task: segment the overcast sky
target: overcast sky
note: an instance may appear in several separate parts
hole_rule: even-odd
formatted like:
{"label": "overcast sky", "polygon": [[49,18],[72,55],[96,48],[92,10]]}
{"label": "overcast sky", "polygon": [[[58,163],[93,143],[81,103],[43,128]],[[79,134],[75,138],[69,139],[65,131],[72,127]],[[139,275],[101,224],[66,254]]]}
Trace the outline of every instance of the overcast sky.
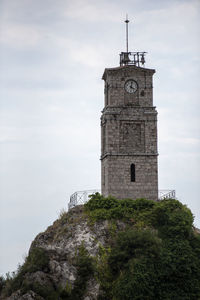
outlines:
{"label": "overcast sky", "polygon": [[200,201],[199,197],[200,173],[200,123],[199,119],[200,105],[200,65],[199,61],[200,45],[200,1],[196,0],[122,0],[69,0],[0,0],[0,202],[0,275],[10,271],[14,271],[28,251],[31,242],[38,233],[45,230],[58,216],[61,209],[66,208],[71,194],[75,191],[100,188],[100,116],[103,105],[103,82],[101,78],[105,67],[115,67],[119,65],[119,53],[125,50],[125,16],[127,12],[130,18],[129,37],[130,51],[148,51],[146,67],[157,69],[154,78],[154,103],[158,110],[159,158],[159,189],[175,189],[178,199],[188,206],[195,215],[195,225],[200,227]]}

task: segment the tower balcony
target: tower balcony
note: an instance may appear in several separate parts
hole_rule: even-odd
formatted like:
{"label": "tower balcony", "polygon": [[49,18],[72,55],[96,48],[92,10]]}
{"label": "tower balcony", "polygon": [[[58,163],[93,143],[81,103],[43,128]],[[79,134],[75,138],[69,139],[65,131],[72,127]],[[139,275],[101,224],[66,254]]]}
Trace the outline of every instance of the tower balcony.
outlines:
{"label": "tower balcony", "polygon": [[[96,193],[101,193],[101,190],[99,189],[94,189],[92,190],[78,191],[74,193],[70,196],[70,201],[68,204],[68,210],[78,205],[82,205],[88,202],[89,200],[89,196]],[[159,194],[158,201],[160,201],[166,199],[176,199],[176,194],[175,190],[159,190]]]}

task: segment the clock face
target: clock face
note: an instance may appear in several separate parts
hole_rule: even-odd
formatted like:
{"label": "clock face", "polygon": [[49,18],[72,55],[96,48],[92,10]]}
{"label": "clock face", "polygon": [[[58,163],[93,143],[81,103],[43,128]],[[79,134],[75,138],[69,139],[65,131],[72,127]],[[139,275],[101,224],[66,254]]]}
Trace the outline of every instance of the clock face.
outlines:
{"label": "clock face", "polygon": [[137,82],[131,79],[129,80],[125,83],[125,90],[129,93],[134,93],[136,92],[138,87]]}

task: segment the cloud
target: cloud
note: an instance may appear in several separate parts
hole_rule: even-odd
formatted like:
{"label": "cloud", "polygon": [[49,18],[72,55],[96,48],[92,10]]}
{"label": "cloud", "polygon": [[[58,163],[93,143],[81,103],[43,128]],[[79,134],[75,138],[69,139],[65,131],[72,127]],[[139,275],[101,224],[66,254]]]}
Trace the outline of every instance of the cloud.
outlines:
{"label": "cloud", "polygon": [[78,21],[78,22],[83,21],[94,23],[100,22],[101,23],[108,21],[113,22],[118,22],[121,17],[121,10],[120,6],[111,1],[110,2],[106,1],[97,2],[95,1],[87,0],[81,1],[83,0],[78,0],[74,1],[69,1],[66,6],[66,10],[64,11],[64,15]]}
{"label": "cloud", "polygon": [[[149,11],[145,10],[139,13],[136,19],[136,28],[134,32],[140,33],[140,28],[143,28],[142,34],[135,34],[136,44],[142,44],[144,40],[147,45],[150,44],[151,50],[155,55],[159,50],[159,53],[165,55],[169,58],[169,50],[170,52],[170,57],[172,57],[178,53],[179,55],[188,52],[191,56],[191,52],[194,48],[194,46],[199,46],[199,40],[200,32],[199,25],[200,5],[199,1],[174,1],[170,3],[170,8],[165,6],[158,9],[156,7]],[[197,55],[197,53],[193,53],[192,55]]]}
{"label": "cloud", "polygon": [[2,31],[0,37],[0,43],[17,48],[21,48],[21,49],[33,47],[39,44],[41,40],[44,35],[44,31],[43,33],[40,28],[37,28],[37,26],[29,26],[31,25],[26,26],[18,24],[8,24]]}

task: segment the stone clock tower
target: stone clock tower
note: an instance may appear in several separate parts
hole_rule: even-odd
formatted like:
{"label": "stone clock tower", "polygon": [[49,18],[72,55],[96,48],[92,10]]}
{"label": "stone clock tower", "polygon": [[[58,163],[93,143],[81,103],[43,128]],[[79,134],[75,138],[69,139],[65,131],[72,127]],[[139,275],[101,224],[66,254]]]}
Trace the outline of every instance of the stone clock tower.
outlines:
{"label": "stone clock tower", "polygon": [[112,195],[119,199],[130,198],[132,199],[143,198],[154,200],[158,200],[157,148],[157,113],[156,109],[153,105],[153,92],[152,77],[156,70],[144,68],[145,58],[145,52],[127,52],[120,53],[120,66],[118,67],[105,69],[102,79],[105,81],[105,105],[102,112],[101,121],[101,174],[102,178],[101,189],[104,196]]}

